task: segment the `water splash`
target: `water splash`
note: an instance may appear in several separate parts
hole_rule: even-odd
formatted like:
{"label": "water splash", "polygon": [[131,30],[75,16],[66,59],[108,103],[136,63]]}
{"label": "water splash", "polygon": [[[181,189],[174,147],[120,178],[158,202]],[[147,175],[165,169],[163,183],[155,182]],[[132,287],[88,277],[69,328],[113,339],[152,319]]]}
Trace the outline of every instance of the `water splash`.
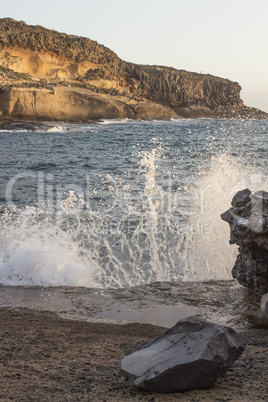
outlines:
{"label": "water splash", "polygon": [[0,280],[3,285],[44,286],[79,286],[94,287],[95,285],[93,278],[97,265],[94,260],[89,251],[84,256],[82,247],[69,230],[63,229],[67,222],[63,215],[61,225],[57,225],[54,219],[50,216],[34,207],[30,207],[23,210],[6,211],[1,218],[2,231],[1,242],[0,267]]}
{"label": "water splash", "polygon": [[54,126],[48,129],[47,130],[48,133],[58,133],[56,132],[62,133],[66,132],[66,129],[64,127],[60,126]]}
{"label": "water splash", "polygon": [[131,120],[126,118],[124,119],[103,119],[98,123],[101,124],[105,125],[118,124],[123,124],[127,123],[131,121]]}
{"label": "water splash", "polygon": [[[261,178],[256,174],[243,171],[235,159],[225,155],[211,157],[208,169],[188,178],[185,185],[174,189],[174,176],[170,175],[163,181],[163,164],[168,163],[163,156],[162,148],[158,147],[140,154],[139,171],[135,185],[120,177],[106,175],[103,180],[108,188],[110,200],[109,205],[103,202],[94,207],[72,191],[52,212],[51,205],[44,205],[43,209],[31,207],[3,211],[0,220],[1,227],[0,282],[5,285],[50,286],[116,287],[139,285],[157,281],[201,281],[209,279],[229,279],[236,252],[235,247],[228,244],[229,236],[227,225],[220,221],[220,214],[229,207],[231,198],[237,190],[247,187],[259,189]],[[102,199],[104,189],[101,187],[92,191],[92,198]]]}

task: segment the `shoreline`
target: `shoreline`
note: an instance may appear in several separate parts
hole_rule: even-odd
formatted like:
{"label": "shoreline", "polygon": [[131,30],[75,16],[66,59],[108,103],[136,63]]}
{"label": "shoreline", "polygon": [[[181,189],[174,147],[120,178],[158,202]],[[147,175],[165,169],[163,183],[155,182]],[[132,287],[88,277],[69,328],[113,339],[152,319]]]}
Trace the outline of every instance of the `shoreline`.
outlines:
{"label": "shoreline", "polygon": [[80,125],[97,124],[107,120],[110,121],[116,121],[143,122],[157,122],[155,121],[163,122],[167,121],[170,122],[180,120],[222,120],[226,120],[259,121],[264,121],[268,120],[268,118],[253,117],[237,116],[228,117],[220,116],[188,116],[182,117],[178,116],[177,118],[152,118],[144,119],[122,118],[118,117],[110,118],[105,118],[93,120],[67,120],[39,119],[23,118],[19,119],[15,118],[6,118],[0,117],[0,131],[11,131],[15,129],[18,131],[21,129],[24,130],[35,131],[35,129],[46,129],[50,126],[73,125]]}
{"label": "shoreline", "polygon": [[209,321],[231,327],[238,331],[253,328],[268,328],[268,322],[262,314],[260,308],[260,295],[240,285],[234,280],[195,282],[154,282],[150,284],[126,288],[106,288],[73,287],[63,286],[59,287],[23,286],[0,286],[0,308],[7,308],[11,309],[22,308],[38,311],[44,311],[54,313],[63,318],[80,321],[111,324],[144,323],[169,328],[176,324],[181,319],[187,316],[198,315]]}
{"label": "shoreline", "polygon": [[64,34],[39,26],[31,26],[22,21],[17,21],[11,18],[1,18],[0,23],[0,46],[5,50],[0,58],[0,114],[2,118],[68,121],[91,121],[101,119],[129,118],[146,120],[155,119],[212,117],[227,118],[261,118],[268,119],[268,114],[256,108],[245,106],[240,96],[241,88],[238,82],[212,75],[188,71],[167,66],[138,64],[122,60],[110,49],[88,38]]}
{"label": "shoreline", "polygon": [[123,400],[136,401],[140,400],[149,401],[173,401],[177,400],[186,401],[222,401],[267,400],[267,382],[266,375],[268,368],[268,357],[266,351],[268,339],[268,331],[264,329],[246,329],[241,332],[246,341],[246,349],[242,355],[225,375],[209,390],[198,390],[176,394],[166,394],[148,393],[124,385],[124,380],[120,373],[120,362],[124,356],[144,346],[163,333],[167,329],[151,325],[135,323],[122,325],[86,322],[69,320],[59,317],[55,313],[18,308],[14,309],[0,308],[1,324],[1,361],[2,361],[0,398],[4,399],[29,400],[106,400],[119,401]]}
{"label": "shoreline", "polygon": [[[153,401],[224,401],[264,401],[267,397],[267,385],[268,357],[267,353],[268,335],[267,322],[261,322],[255,311],[259,311],[259,296],[231,280],[227,281],[196,283],[185,282],[176,284],[165,282],[125,289],[98,289],[82,288],[0,287],[1,348],[0,353],[2,368],[0,375],[0,399],[31,400],[45,401],[50,400]],[[126,386],[120,372],[121,360],[127,355],[150,343],[180,319],[190,315],[198,315],[210,321],[229,326],[241,333],[246,342],[246,349],[226,374],[220,378],[211,389],[172,394],[149,393]],[[163,322],[163,316],[170,321]],[[254,314],[255,322],[251,321]]]}

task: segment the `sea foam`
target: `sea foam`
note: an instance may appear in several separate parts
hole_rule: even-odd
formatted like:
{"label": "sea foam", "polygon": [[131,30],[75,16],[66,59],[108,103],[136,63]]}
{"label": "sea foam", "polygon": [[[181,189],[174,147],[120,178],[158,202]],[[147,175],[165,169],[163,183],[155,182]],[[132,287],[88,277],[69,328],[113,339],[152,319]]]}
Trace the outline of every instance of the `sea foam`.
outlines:
{"label": "sea foam", "polygon": [[210,169],[197,175],[196,183],[181,191],[172,192],[170,188],[164,189],[157,184],[156,177],[157,162],[162,150],[157,148],[140,154],[140,172],[143,182],[143,192],[131,198],[129,185],[114,177],[109,189],[115,200],[111,208],[103,210],[94,210],[80,202],[78,195],[71,191],[66,199],[54,210],[44,204],[43,208],[29,207],[2,210],[1,217],[0,283],[6,285],[104,287],[102,288],[132,286],[158,281],[197,281],[230,279],[237,248],[228,244],[229,232],[219,215],[229,207],[230,199],[237,190],[248,186],[254,190],[254,182],[248,182],[251,176],[247,172],[243,172],[230,156],[223,155],[211,158]]}

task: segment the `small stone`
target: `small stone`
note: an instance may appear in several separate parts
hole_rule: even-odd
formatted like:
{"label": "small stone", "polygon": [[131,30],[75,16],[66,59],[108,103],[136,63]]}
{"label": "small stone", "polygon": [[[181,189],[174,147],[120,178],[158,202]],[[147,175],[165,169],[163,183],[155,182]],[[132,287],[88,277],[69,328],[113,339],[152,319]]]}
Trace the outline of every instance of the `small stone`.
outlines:
{"label": "small stone", "polygon": [[234,207],[241,207],[247,204],[251,199],[251,194],[252,194],[250,190],[249,189],[245,189],[236,193],[232,200],[231,205]]}

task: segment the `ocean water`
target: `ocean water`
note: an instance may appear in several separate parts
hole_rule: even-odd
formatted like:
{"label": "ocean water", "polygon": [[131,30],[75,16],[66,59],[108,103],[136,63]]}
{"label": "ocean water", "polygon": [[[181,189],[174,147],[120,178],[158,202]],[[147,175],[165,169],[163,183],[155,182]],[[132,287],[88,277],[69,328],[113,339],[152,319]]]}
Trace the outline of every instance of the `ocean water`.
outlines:
{"label": "ocean water", "polygon": [[161,282],[179,283],[230,280],[232,268],[238,247],[229,245],[229,227],[220,218],[220,214],[229,208],[232,197],[239,189],[250,188],[253,192],[262,189],[268,191],[268,170],[267,166],[268,144],[268,122],[254,120],[187,119],[181,120],[148,122],[124,120],[106,120],[92,124],[45,123],[24,125],[16,124],[10,129],[0,131],[0,226],[0,284],[4,286],[50,287],[127,288]]}

